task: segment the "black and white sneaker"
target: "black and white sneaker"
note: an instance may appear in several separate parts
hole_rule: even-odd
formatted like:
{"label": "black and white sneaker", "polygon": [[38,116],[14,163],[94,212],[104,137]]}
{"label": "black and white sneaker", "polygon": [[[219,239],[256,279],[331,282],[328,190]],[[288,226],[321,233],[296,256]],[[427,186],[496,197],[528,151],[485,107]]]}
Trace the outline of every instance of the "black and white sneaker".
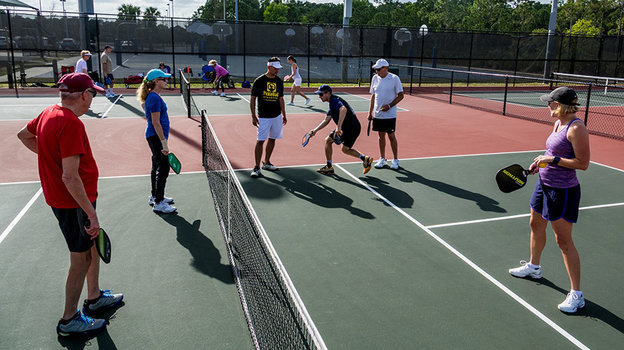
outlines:
{"label": "black and white sneaker", "polygon": [[100,290],[100,296],[93,300],[85,300],[83,306],[83,313],[87,315],[91,315],[111,309],[115,307],[121,303],[123,299],[123,294],[119,293],[115,294],[111,294],[111,290]]}

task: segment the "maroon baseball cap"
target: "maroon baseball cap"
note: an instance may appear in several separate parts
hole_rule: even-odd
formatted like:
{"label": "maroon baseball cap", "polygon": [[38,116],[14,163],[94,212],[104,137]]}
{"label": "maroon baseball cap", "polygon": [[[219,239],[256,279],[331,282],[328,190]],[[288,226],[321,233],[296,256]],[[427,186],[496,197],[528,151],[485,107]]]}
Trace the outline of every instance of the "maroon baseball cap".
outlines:
{"label": "maroon baseball cap", "polygon": [[59,80],[57,85],[65,85],[68,89],[60,89],[61,91],[68,92],[80,92],[92,88],[101,93],[105,93],[104,89],[94,84],[94,83],[90,76],[84,73],[71,73],[62,76]]}

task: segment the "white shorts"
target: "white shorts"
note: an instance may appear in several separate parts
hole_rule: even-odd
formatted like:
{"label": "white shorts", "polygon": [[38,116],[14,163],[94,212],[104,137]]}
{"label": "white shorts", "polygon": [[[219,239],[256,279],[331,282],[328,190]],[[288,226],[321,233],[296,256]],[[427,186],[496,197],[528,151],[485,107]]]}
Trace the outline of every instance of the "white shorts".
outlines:
{"label": "white shorts", "polygon": [[293,78],[293,86],[301,86],[302,84],[302,80],[301,76],[296,76],[294,77]]}
{"label": "white shorts", "polygon": [[268,138],[273,139],[281,139],[283,136],[283,126],[282,115],[280,114],[279,116],[272,118],[258,118],[259,122],[258,124],[257,137],[257,141],[264,141]]}

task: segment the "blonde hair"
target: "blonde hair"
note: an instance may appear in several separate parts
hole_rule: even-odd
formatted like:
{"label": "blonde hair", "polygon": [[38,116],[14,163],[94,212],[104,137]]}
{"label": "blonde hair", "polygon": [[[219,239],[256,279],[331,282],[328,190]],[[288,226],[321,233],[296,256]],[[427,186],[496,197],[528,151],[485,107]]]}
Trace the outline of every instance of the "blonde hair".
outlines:
{"label": "blonde hair", "polygon": [[209,63],[209,65],[214,65],[212,64],[216,65],[217,63],[217,61],[213,59],[214,60],[210,60]]}
{"label": "blonde hair", "polygon": [[557,115],[562,116],[569,114],[578,112],[579,108],[579,106],[575,105],[568,105],[559,103],[559,105],[555,112]]}
{"label": "blonde hair", "polygon": [[154,90],[156,84],[156,80],[148,81],[147,78],[144,78],[141,84],[137,90],[136,95],[137,99],[141,104],[145,103],[147,96],[150,92]]}

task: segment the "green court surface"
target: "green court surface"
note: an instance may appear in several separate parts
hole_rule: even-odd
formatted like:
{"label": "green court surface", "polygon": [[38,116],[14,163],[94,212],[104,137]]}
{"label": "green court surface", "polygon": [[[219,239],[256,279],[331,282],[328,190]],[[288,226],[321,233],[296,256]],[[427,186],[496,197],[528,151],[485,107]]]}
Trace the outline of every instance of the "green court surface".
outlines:
{"label": "green court surface", "polygon": [[112,349],[252,349],[251,343],[222,239],[214,212],[205,174],[201,172],[168,177],[167,190],[174,195],[179,211],[178,215],[155,215],[147,203],[149,176],[100,179],[97,206],[101,223],[112,240],[112,262],[108,265],[101,264],[101,287],[124,293],[124,305],[111,314],[106,315],[110,323],[106,331],[91,339],[56,339],[55,326],[63,311],[64,287],[68,264],[67,249],[53,214],[38,191],[39,183],[0,185],[0,195],[12,201],[2,201],[1,227],[7,227],[31,198],[35,197],[32,205],[0,245],[0,349],[78,349],[89,348]]}
{"label": "green court surface", "polygon": [[315,172],[315,167],[283,168],[276,172],[264,172],[262,178],[250,179],[248,170],[236,172],[275,248],[329,349],[527,349],[617,348],[624,340],[624,305],[618,292],[624,283],[617,271],[621,242],[618,228],[621,223],[624,188],[609,186],[624,177],[621,171],[594,164],[579,176],[583,188],[582,209],[574,237],[581,255],[583,271],[582,285],[587,301],[587,307],[571,317],[556,309],[569,289],[569,281],[551,230],[542,260],[544,279],[536,281],[513,278],[506,272],[529,254],[528,202],[536,177],[531,177],[526,187],[510,194],[500,193],[492,178],[498,169],[509,164],[530,162],[537,153],[518,153],[475,156],[402,160],[400,171],[373,169],[363,176],[361,163],[337,164],[335,176],[324,176]]}
{"label": "green court surface", "polygon": [[[540,101],[539,97],[549,92],[547,91],[531,91],[509,90],[507,94],[507,103],[520,105],[528,107],[541,108],[545,108],[545,103]],[[624,106],[624,96],[621,92],[605,93],[597,89],[591,93],[590,107],[617,107]],[[452,95],[457,95],[481,99],[503,102],[505,98],[504,90],[502,87],[500,91],[454,91]],[[586,106],[587,96],[587,91],[578,91],[579,102],[582,108]]]}

